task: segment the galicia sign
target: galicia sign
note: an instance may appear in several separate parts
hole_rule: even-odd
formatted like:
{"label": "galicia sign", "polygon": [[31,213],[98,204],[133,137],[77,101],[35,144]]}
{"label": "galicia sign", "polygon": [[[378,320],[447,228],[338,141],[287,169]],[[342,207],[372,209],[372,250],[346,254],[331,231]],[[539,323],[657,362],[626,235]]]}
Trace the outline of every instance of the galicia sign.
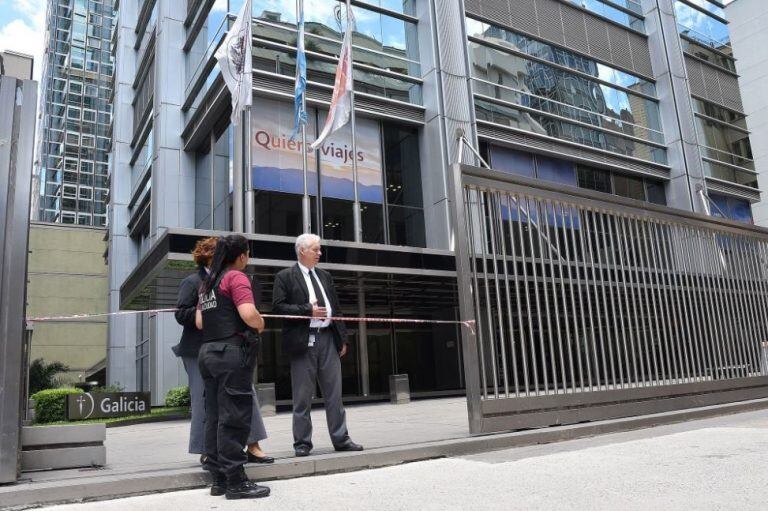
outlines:
{"label": "galicia sign", "polygon": [[117,393],[91,393],[67,395],[67,403],[66,416],[68,420],[78,420],[100,418],[109,418],[150,413],[150,392],[119,392]]}

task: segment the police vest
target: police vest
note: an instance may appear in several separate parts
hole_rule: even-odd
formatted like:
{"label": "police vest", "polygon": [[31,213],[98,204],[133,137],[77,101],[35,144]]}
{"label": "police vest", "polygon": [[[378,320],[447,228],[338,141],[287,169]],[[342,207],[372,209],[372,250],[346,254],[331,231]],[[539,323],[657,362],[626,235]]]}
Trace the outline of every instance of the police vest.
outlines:
{"label": "police vest", "polygon": [[221,282],[227,271],[218,278],[210,291],[206,293],[199,293],[199,300],[203,322],[203,342],[221,341],[236,337],[240,338],[249,328],[239,315],[236,305],[231,298],[223,294],[220,289]]}

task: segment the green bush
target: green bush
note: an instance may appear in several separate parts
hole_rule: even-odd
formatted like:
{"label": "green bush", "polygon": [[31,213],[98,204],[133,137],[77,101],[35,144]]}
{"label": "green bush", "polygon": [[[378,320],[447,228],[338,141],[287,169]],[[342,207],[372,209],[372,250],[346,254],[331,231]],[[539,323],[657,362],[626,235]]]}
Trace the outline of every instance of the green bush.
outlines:
{"label": "green bush", "polygon": [[189,386],[179,386],[169,390],[165,398],[165,407],[188,407],[191,403],[189,390]]}
{"label": "green bush", "polygon": [[116,384],[112,384],[110,385],[93,387],[90,391],[92,393],[115,393],[122,392],[126,389],[118,383]]}
{"label": "green bush", "polygon": [[54,389],[42,390],[30,396],[35,402],[35,421],[39,423],[45,423],[65,420],[66,400],[66,396],[73,394],[80,394],[84,392],[80,389],[72,388],[60,388]]}

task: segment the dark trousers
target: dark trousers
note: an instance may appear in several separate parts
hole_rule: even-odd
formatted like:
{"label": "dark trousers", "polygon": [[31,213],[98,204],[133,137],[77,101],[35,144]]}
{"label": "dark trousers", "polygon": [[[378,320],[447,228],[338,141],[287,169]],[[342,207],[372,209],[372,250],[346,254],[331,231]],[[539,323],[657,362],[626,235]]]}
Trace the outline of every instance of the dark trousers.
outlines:
{"label": "dark trousers", "polygon": [[305,353],[291,358],[291,373],[293,408],[293,424],[294,448],[305,447],[312,449],[312,423],[310,414],[313,395],[318,382],[325,402],[326,419],[331,440],[334,446],[341,446],[349,441],[345,412],[342,400],[342,386],[341,363],[330,329],[326,328],[316,337],[314,346],[308,348]]}
{"label": "dark trousers", "polygon": [[225,474],[229,482],[236,483],[246,478],[242,466],[247,462],[247,456],[244,450],[249,435],[253,403],[251,378],[253,373],[254,357],[246,357],[240,346],[219,342],[205,343],[200,352],[198,361],[205,388],[205,437],[204,444],[207,457],[203,467],[214,475]]}

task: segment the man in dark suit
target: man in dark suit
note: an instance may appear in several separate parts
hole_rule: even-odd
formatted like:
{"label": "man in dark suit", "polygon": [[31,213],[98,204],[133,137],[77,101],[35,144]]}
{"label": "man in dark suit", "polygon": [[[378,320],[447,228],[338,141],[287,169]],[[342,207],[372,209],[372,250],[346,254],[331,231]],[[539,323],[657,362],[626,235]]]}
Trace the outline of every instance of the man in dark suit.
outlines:
{"label": "man in dark suit", "polygon": [[293,424],[294,446],[296,456],[308,456],[312,448],[312,426],[310,414],[313,394],[318,382],[325,400],[326,416],[332,443],[337,451],[361,451],[363,447],[353,442],[349,437],[342,397],[341,358],[347,353],[347,333],[345,323],[328,318],[342,316],[332,277],[329,273],[316,267],[321,255],[321,239],[314,234],[303,234],[297,238],[295,247],[298,260],[297,264],[278,273],[275,279],[273,298],[273,310],[274,314],[308,316],[308,320],[284,320],[282,350],[290,357],[293,404]]}

